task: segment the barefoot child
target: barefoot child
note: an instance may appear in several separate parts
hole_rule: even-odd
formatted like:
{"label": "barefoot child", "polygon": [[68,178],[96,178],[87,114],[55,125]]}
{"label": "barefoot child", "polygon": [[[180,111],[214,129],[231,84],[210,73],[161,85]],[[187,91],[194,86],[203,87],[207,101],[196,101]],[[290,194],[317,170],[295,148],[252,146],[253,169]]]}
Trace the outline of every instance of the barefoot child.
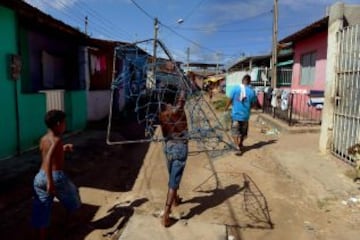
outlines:
{"label": "barefoot child", "polygon": [[64,132],[66,127],[65,120],[65,114],[63,111],[55,110],[50,110],[45,117],[45,123],[48,128],[48,132],[40,139],[40,149],[42,160],[41,167],[34,179],[33,187],[34,191],[32,222],[35,228],[39,229],[40,239],[46,239],[47,231],[50,221],[52,203],[55,195],[69,212],[72,212],[80,207],[81,205],[79,194],[76,187],[68,178],[63,171],[64,167],[64,152],[70,151],[74,150],[72,144],[63,144],[61,137]]}
{"label": "barefoot child", "polygon": [[184,109],[185,101],[185,95],[183,91],[179,97],[174,93],[165,94],[164,99],[165,103],[159,117],[164,138],[166,139],[164,148],[164,152],[166,156],[169,176],[168,191],[162,222],[165,227],[167,227],[171,225],[169,216],[171,212],[172,205],[176,206],[180,202],[180,198],[178,197],[177,193],[185,166],[188,152],[187,138],[187,132],[188,128],[187,124],[187,120]]}

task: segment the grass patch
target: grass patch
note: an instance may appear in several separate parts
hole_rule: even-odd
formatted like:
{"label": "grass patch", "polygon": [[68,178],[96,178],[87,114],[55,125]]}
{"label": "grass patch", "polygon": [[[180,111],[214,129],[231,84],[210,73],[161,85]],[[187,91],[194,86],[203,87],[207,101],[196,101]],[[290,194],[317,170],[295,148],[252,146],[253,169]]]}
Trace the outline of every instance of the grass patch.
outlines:
{"label": "grass patch", "polygon": [[220,111],[224,111],[225,109],[225,108],[228,98],[225,96],[217,100],[212,103],[215,109]]}

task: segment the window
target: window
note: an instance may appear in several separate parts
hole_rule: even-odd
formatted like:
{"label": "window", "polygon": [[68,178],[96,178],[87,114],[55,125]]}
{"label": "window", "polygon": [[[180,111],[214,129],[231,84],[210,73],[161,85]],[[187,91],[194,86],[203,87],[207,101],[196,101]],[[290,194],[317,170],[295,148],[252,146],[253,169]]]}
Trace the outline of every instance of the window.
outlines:
{"label": "window", "polygon": [[316,52],[310,52],[312,53],[307,53],[302,55],[301,58],[301,77],[300,84],[303,85],[311,85],[314,83],[315,79],[315,74],[316,56]]}
{"label": "window", "polygon": [[43,81],[43,87],[46,89],[61,89],[65,88],[65,84],[66,78],[65,74],[66,70],[65,65],[65,61],[63,58],[52,55],[44,51],[42,51],[42,59]]}

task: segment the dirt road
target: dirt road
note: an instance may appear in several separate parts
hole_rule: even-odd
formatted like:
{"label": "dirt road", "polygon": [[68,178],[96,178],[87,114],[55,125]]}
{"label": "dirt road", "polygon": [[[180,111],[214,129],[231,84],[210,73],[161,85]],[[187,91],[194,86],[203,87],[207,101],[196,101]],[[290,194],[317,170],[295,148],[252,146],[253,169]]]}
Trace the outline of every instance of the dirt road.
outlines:
{"label": "dirt road", "polygon": [[[359,238],[360,210],[359,203],[348,201],[352,196],[355,200],[360,194],[359,189],[346,175],[351,169],[345,164],[331,156],[321,156],[317,150],[318,134],[278,135],[266,135],[261,132],[262,125],[257,123],[255,115],[251,123],[250,135],[246,142],[247,150],[240,158],[229,152],[211,161],[204,153],[190,155],[180,191],[185,203],[173,212],[182,216],[182,221],[197,221],[227,225],[230,234],[239,239],[287,239],[306,240],[315,239],[354,240]],[[133,214],[148,215],[157,214],[163,206],[166,192],[166,175],[164,157],[161,151],[161,144],[138,144],[119,146],[106,146],[105,141],[105,131],[92,129],[69,139],[76,145],[76,152],[67,158],[67,170],[79,189],[84,205],[74,225],[66,227],[65,212],[59,204],[54,204],[51,233],[54,239],[117,239]],[[25,173],[9,183],[9,187],[3,187],[6,182],[2,181],[1,202],[0,239],[30,239],[34,236],[29,225],[31,206],[31,179],[36,172],[38,160],[29,154],[28,159],[35,159],[31,169]],[[195,150],[195,145],[191,145],[191,149]]]}

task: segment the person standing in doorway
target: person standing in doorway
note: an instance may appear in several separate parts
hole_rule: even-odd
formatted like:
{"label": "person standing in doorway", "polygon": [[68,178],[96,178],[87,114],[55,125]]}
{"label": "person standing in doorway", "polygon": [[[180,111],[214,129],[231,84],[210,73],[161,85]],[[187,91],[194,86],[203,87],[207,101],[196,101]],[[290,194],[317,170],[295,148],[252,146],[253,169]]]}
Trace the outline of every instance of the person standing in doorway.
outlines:
{"label": "person standing in doorway", "polygon": [[248,134],[250,113],[251,113],[251,107],[255,106],[257,102],[257,97],[255,92],[250,86],[250,82],[251,80],[250,75],[245,75],[242,80],[242,84],[234,87],[230,93],[229,98],[225,107],[225,112],[232,104],[232,111],[231,116],[232,120],[231,133],[235,142],[237,149],[236,155],[241,155],[243,148],[243,143]]}

